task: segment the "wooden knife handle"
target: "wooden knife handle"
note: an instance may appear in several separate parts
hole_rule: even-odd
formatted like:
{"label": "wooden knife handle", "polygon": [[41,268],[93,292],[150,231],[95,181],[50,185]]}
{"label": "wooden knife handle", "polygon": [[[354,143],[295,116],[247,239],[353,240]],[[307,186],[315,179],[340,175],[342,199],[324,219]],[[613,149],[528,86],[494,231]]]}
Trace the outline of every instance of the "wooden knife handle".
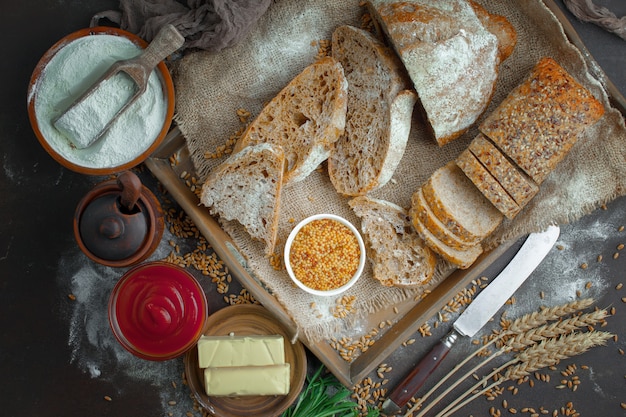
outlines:
{"label": "wooden knife handle", "polygon": [[388,398],[399,408],[403,408],[424,384],[428,378],[437,368],[442,362],[459,336],[454,329],[442,339],[426,354],[409,374],[392,392]]}

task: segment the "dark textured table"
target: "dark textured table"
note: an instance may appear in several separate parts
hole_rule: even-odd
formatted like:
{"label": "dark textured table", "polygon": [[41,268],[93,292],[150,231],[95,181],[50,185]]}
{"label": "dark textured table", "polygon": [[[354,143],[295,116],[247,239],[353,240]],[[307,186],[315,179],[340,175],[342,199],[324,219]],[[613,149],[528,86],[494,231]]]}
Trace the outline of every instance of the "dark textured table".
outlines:
{"label": "dark textured table", "polygon": [[[0,356],[0,414],[4,416],[171,416],[198,415],[182,382],[182,360],[159,363],[137,360],[119,349],[108,330],[105,311],[108,293],[123,271],[96,266],[79,251],[72,235],[72,219],[78,200],[103,178],[81,175],[61,167],[40,146],[31,130],[26,111],[26,93],[30,75],[40,57],[56,40],[87,25],[96,12],[117,7],[117,2],[104,0],[75,1],[28,0],[2,3],[3,20],[2,34],[0,142],[3,169],[0,175],[0,212],[3,218],[0,227]],[[626,232],[619,229],[626,224],[626,198],[620,198],[577,222],[563,227],[559,245],[515,296],[516,303],[505,307],[511,316],[527,313],[540,304],[549,305],[591,295],[599,307],[615,309],[615,316],[609,317],[605,329],[618,335],[617,339],[582,356],[562,361],[547,377],[531,376],[534,387],[527,381],[521,384],[504,384],[503,392],[491,401],[480,397],[456,415],[488,416],[492,413],[529,415],[544,409],[547,415],[626,416],[626,369],[625,345],[626,289],[615,289],[626,280],[626,252],[617,245],[626,242]],[[626,94],[626,42],[592,25],[571,20],[573,24],[610,79]],[[429,321],[432,337],[415,336],[417,343],[394,352],[387,363],[394,369],[384,376],[391,381],[384,386],[390,388],[408,372],[422,353],[447,331],[448,323],[435,328],[436,317]],[[168,231],[154,258],[163,258],[173,250],[168,241],[178,239]],[[596,1],[611,8],[618,16],[626,15],[626,3],[622,0]],[[138,171],[147,185],[162,197],[158,184],[147,171]],[[210,291],[212,309],[227,305],[217,291]],[[460,359],[470,346],[468,341],[450,354]],[[177,205],[162,198],[163,207],[177,214]],[[198,274],[205,286],[215,289],[217,284]],[[232,282],[228,293],[238,295],[241,288]],[[494,275],[505,262],[505,258],[488,272]]]}

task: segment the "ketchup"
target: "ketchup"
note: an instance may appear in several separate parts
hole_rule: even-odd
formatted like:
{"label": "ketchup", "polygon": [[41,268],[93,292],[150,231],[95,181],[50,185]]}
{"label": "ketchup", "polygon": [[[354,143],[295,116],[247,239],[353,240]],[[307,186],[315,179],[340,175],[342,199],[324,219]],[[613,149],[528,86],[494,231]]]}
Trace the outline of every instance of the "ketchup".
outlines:
{"label": "ketchup", "polygon": [[135,268],[126,273],[114,288],[109,309],[111,326],[119,342],[132,353],[145,359],[162,360],[173,358],[183,353],[193,345],[202,334],[208,311],[206,297],[198,282],[191,275],[181,268],[164,262],[153,262]]}

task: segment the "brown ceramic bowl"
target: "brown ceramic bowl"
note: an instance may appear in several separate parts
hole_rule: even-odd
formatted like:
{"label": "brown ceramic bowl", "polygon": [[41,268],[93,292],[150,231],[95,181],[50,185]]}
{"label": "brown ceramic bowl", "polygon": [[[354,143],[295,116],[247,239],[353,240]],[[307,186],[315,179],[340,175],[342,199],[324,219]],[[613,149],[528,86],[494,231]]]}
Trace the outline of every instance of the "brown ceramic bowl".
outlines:
{"label": "brown ceramic bowl", "polygon": [[157,65],[157,72],[162,89],[163,99],[166,105],[165,116],[160,129],[153,139],[146,137],[146,147],[139,153],[128,156],[126,160],[110,165],[101,166],[84,162],[78,158],[70,158],[47,138],[38,120],[37,109],[38,100],[44,100],[39,95],[38,87],[48,65],[62,49],[74,41],[84,37],[104,35],[110,35],[123,37],[129,40],[134,44],[142,48],[146,47],[148,43],[131,33],[114,27],[97,27],[83,29],[70,34],[60,40],[46,52],[35,67],[29,84],[27,101],[30,123],[37,138],[45,150],[58,162],[67,168],[80,173],[94,175],[108,175],[129,169],[141,163],[155,151],[165,137],[170,127],[174,111],[174,86],[169,72],[163,61]]}
{"label": "brown ceramic bowl", "polygon": [[236,335],[282,335],[285,342],[285,361],[290,363],[290,391],[288,395],[272,396],[248,396],[232,397],[208,396],[205,391],[203,371],[198,365],[198,351],[195,345],[185,356],[185,372],[190,390],[199,404],[212,415],[218,417],[236,417],[241,416],[270,417],[278,417],[292,404],[297,400],[305,381],[307,370],[307,357],[303,346],[300,342],[290,343],[291,336],[269,311],[260,305],[242,304],[226,307],[211,314],[207,321],[207,329],[203,334],[209,336],[225,336],[232,333]]}
{"label": "brown ceramic bowl", "polygon": [[[136,250],[130,250],[124,244],[133,229],[125,226],[123,236],[107,239],[100,235],[98,226],[88,230],[88,236],[83,236],[84,228],[85,212],[92,204],[96,204],[103,198],[110,200],[121,199],[122,189],[117,179],[111,179],[98,184],[82,198],[76,208],[73,223],[74,237],[79,247],[85,255],[95,262],[111,267],[126,267],[135,265],[146,260],[157,249],[163,235],[165,224],[162,208],[156,196],[143,184],[138,184],[136,205],[137,212],[125,214],[121,208],[108,210],[96,219],[86,219],[89,221],[94,220],[101,226],[109,215],[118,218],[128,218],[130,222],[135,221],[141,222],[145,220],[146,228],[145,236],[134,236],[135,240],[141,239],[142,243]],[[111,257],[113,247],[125,253],[123,256]]]}

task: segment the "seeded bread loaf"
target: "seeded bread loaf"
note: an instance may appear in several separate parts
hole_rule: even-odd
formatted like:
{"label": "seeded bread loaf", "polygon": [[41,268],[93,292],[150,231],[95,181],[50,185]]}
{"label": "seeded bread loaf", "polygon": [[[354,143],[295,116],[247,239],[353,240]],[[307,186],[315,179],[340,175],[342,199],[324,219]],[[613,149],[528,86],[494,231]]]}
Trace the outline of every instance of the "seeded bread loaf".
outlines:
{"label": "seeded bread loaf", "polygon": [[[488,21],[492,16],[480,7],[481,20],[468,0],[414,0],[410,1],[370,0],[368,5],[374,20],[386,35],[402,60],[413,82],[437,143],[442,146],[464,133],[485,110],[491,99],[497,79],[499,65],[516,41],[514,28],[502,17],[494,16],[495,20],[485,27],[481,21]],[[490,30],[497,31],[496,36]],[[505,44],[501,49],[500,42]]]}
{"label": "seeded bread loaf", "polygon": [[417,97],[414,91],[409,89],[411,84],[400,61],[394,51],[366,31],[352,26],[340,26],[334,31],[332,39],[332,55],[343,67],[348,84],[348,100],[345,132],[335,144],[328,161],[328,168],[331,181],[337,191],[341,194],[352,196],[363,195],[384,185],[391,179],[404,153],[410,130],[412,113]]}
{"label": "seeded bread loaf", "polygon": [[282,148],[269,142],[250,146],[231,156],[225,161],[213,169],[202,187],[200,202],[209,208],[210,214],[217,215],[226,220],[236,220],[243,225],[252,238],[265,242],[265,255],[272,255],[276,243],[285,158]]}
{"label": "seeded bread loaf", "polygon": [[425,227],[418,218],[413,218],[412,223],[415,229],[434,252],[440,255],[443,259],[461,269],[467,269],[472,265],[483,251],[482,246],[478,244],[467,249],[461,250],[452,248],[442,242]]}
{"label": "seeded bread loaf", "polygon": [[287,184],[303,180],[329,156],[332,145],[344,131],[347,107],[347,84],[342,67],[334,58],[326,57],[308,66],[268,103],[236,143],[233,152],[238,152],[247,146],[262,143],[273,143],[284,148],[286,160],[285,174],[283,181]]}
{"label": "seeded bread loaf", "polygon": [[486,137],[480,133],[472,140],[468,148],[511,196],[518,205],[522,208],[536,195],[539,190],[538,185],[512,162]]}
{"label": "seeded bread loaf", "polygon": [[593,124],[603,116],[605,110],[600,102],[551,58],[542,58],[532,70],[528,77],[506,97],[504,101],[480,124],[479,130],[491,140],[538,184],[542,183],[560,161],[564,158],[576,141],[579,134],[588,126]]}
{"label": "seeded bread loaf", "polygon": [[349,203],[350,207],[361,220],[361,229],[368,252],[368,259],[372,264],[374,277],[386,286],[415,287],[427,283],[433,276],[437,258],[412,227],[408,216],[405,210],[393,203],[364,196],[353,198]]}
{"label": "seeded bread loaf", "polygon": [[504,217],[484,196],[465,175],[455,162],[451,161],[434,172],[422,186],[424,198],[434,214],[446,227],[460,239],[469,243],[481,241],[492,233],[499,225]]}
{"label": "seeded bread loaf", "polygon": [[412,198],[411,206],[409,210],[409,216],[416,230],[419,227],[414,223],[418,220],[435,237],[446,245],[453,249],[460,250],[466,250],[481,242],[477,239],[470,243],[462,240],[446,227],[434,214],[426,202],[421,186],[417,191],[413,193]]}
{"label": "seeded bread loaf", "polygon": [[474,184],[479,191],[503,214],[508,218],[512,219],[520,212],[520,207],[502,186],[470,151],[466,149],[456,158],[456,164]]}

